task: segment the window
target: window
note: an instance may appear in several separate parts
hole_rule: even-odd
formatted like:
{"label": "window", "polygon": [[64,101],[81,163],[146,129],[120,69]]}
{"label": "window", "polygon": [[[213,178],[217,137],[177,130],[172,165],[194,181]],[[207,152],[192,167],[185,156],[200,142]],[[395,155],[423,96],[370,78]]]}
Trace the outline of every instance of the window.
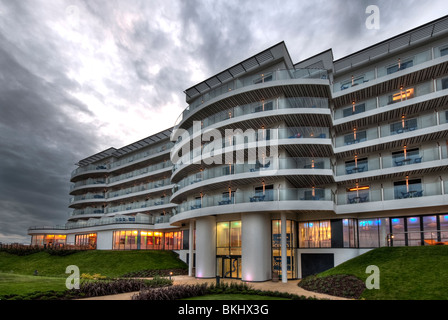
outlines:
{"label": "window", "polygon": [[403,199],[416,197],[420,197],[424,194],[423,193],[421,182],[421,179],[411,179],[413,180],[405,179],[407,180],[394,182],[394,193],[395,199]]}
{"label": "window", "polygon": [[158,232],[143,230],[122,230],[118,231],[114,231],[113,236],[113,250],[150,250],[164,250],[164,241],[163,243],[164,236],[164,232]]}
{"label": "window", "polygon": [[444,47],[446,48],[440,49],[440,56],[444,56],[448,54],[448,47]]}
{"label": "window", "polygon": [[395,134],[399,134],[404,132],[411,131],[418,129],[417,120],[416,118],[412,119],[407,119],[409,120],[402,119],[401,121],[391,124],[390,125],[390,129],[391,135]]}
{"label": "window", "polygon": [[[448,78],[444,78],[444,80],[443,78],[441,82],[442,84],[442,90],[445,89],[447,89],[448,87]],[[448,51],[448,48],[447,49]]]}
{"label": "window", "polygon": [[324,221],[320,221],[304,222],[299,223],[299,246],[302,248],[331,248],[331,224],[329,219]]}
{"label": "window", "polygon": [[406,150],[408,149],[406,149],[402,151],[393,152],[392,155],[392,159],[394,167],[395,166],[400,166],[408,164],[416,163],[420,163],[422,158],[422,157],[419,156],[419,151],[418,147],[413,149]]}
{"label": "window", "polygon": [[388,234],[390,233],[389,220],[388,218],[376,218],[372,219],[358,219],[358,228],[359,248],[368,248],[384,246],[388,245],[386,241]]}
{"label": "window", "polygon": [[343,111],[343,117],[347,117],[352,115],[360,113],[365,112],[365,103],[361,103],[363,104],[360,104],[346,108]]}
{"label": "window", "polygon": [[344,136],[344,141],[345,145],[349,145],[361,142],[366,141],[366,131],[364,131],[358,132],[356,131],[354,132]]}
{"label": "window", "polygon": [[357,224],[355,219],[343,219],[343,247],[346,248],[354,248],[358,247]]}
{"label": "window", "polygon": [[422,245],[421,236],[422,236],[421,231],[420,221],[420,217],[407,217],[406,220],[407,234],[406,232],[407,240],[407,245],[410,246],[418,246]]}
{"label": "window", "polygon": [[[287,278],[291,279],[296,277],[295,259],[296,239],[296,223],[291,220],[286,220],[286,240],[287,254]],[[272,220],[272,261],[273,271],[278,273],[281,277],[282,272],[281,257],[281,220]]]}
{"label": "window", "polygon": [[92,233],[90,234],[79,234],[75,235],[75,245],[84,246],[89,248],[90,249],[96,249],[97,241],[97,235],[96,233]]}
{"label": "window", "polygon": [[255,195],[249,199],[251,202],[264,201],[272,201],[274,200],[273,185],[261,185],[263,186],[255,187]]}
{"label": "window", "polygon": [[413,60],[409,60],[407,61],[401,62],[387,68],[387,73],[388,75],[396,72],[402,70],[406,69],[413,66]]}
{"label": "window", "polygon": [[349,187],[346,191],[347,195],[347,202],[348,204],[359,203],[368,202],[369,200],[369,193],[370,187],[368,186],[358,186],[350,188]]}
{"label": "window", "polygon": [[258,78],[253,81],[255,83],[253,84],[258,84],[271,81],[273,80],[273,74],[271,73],[267,73],[269,74],[262,74],[261,77]]}
{"label": "window", "polygon": [[349,174],[361,172],[368,171],[368,158],[364,158],[358,159],[357,158],[354,160],[346,161],[345,163],[346,173]]}
{"label": "window", "polygon": [[164,236],[165,238],[165,245],[164,249],[167,250],[182,250],[183,248],[183,231],[179,231],[175,232],[165,232]]}
{"label": "window", "polygon": [[405,90],[403,89],[396,93],[389,96],[389,100],[388,104],[391,104],[407,100],[408,99],[410,99],[414,97],[414,88],[410,88]]}
{"label": "window", "polygon": [[217,222],[217,255],[241,255],[241,221],[227,221],[223,222]]}

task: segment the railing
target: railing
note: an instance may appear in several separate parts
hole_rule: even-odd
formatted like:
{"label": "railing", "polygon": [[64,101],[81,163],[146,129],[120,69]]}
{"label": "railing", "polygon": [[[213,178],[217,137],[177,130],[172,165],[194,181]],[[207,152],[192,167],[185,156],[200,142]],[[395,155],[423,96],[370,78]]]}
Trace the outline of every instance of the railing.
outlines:
{"label": "railing", "polygon": [[367,70],[362,73],[354,75],[340,81],[335,82],[333,87],[333,91],[336,92],[342,91],[362,84],[370,81],[384,77],[388,75],[400,72],[416,66],[433,59],[431,54],[432,49],[428,49],[416,54],[411,56],[403,57],[398,57],[393,60],[390,60],[384,64],[371,69]]}
{"label": "railing", "polygon": [[331,189],[315,188],[292,188],[290,189],[273,189],[254,191],[240,191],[228,193],[224,191],[220,194],[204,195],[200,198],[182,203],[177,207],[176,212],[179,213],[197,209],[228,205],[250,203],[260,203],[284,201],[333,201],[333,197]]}
{"label": "railing", "polygon": [[131,156],[126,157],[114,162],[107,164],[96,164],[78,167],[77,169],[73,170],[71,175],[72,177],[78,174],[89,171],[104,171],[108,172],[119,167],[150,156],[170,150],[173,145],[173,142],[169,142],[162,145],[157,146],[142,152],[137,153]]}
{"label": "railing", "polygon": [[183,111],[176,121],[175,130],[185,117],[206,102],[212,99],[231,91],[249,86],[275,81],[297,79],[328,79],[328,74],[326,70],[320,69],[293,69],[289,70],[283,70],[271,71],[261,74],[239,78],[217,87],[200,96],[196,97],[194,101]]}
{"label": "railing", "polygon": [[[287,128],[276,128],[252,130],[230,136],[226,136],[208,143],[204,143],[200,148],[196,148],[190,151],[187,149],[187,153],[180,156],[178,160],[174,159],[173,172],[174,172],[183,164],[193,163],[191,161],[197,157],[207,158],[220,152],[226,152],[231,150],[224,150],[229,147],[235,147],[236,150],[239,147],[243,148],[246,144],[255,142],[260,144],[254,145],[254,147],[265,147],[278,145],[278,139],[293,139],[298,142],[302,139],[330,139],[329,128],[325,127],[289,127]],[[174,154],[178,154],[179,152],[185,150],[179,150]]]}
{"label": "railing", "polygon": [[[329,109],[328,98],[306,97],[293,97],[291,98],[279,98],[261,101],[253,103],[234,107],[224,110],[200,120],[201,122],[201,129],[205,129],[217,123],[231,119],[237,119],[245,115],[263,113],[275,110],[292,109],[302,108],[311,109]],[[172,135],[172,139],[177,134],[177,139],[176,144],[180,143],[185,138],[174,130]],[[193,126],[184,131],[183,134],[189,133],[190,137],[193,135]]]}
{"label": "railing", "polygon": [[426,231],[415,231],[399,232],[391,233],[387,234],[386,238],[386,242],[388,246],[424,246],[431,245],[448,245],[448,230],[430,230]]}
{"label": "railing", "polygon": [[297,158],[293,157],[289,158],[274,158],[268,157],[263,160],[254,162],[253,164],[248,163],[240,164],[222,164],[190,175],[178,182],[177,186],[178,190],[196,183],[210,179],[232,175],[247,173],[261,173],[266,171],[296,169],[301,169],[309,171],[309,174],[317,173],[320,171],[312,171],[315,170],[332,169],[331,161],[327,158]]}
{"label": "railing", "polygon": [[[431,196],[443,195],[442,188],[442,184],[438,182],[432,183],[409,183],[406,185],[404,181],[402,186],[385,187],[373,186],[373,187],[361,185],[349,188],[350,191],[337,192],[337,205],[352,204],[371,202],[387,201],[392,200],[405,200],[414,199]],[[445,188],[445,194],[447,194],[447,190]]]}
{"label": "railing", "polygon": [[438,113],[431,113],[411,118],[404,118],[393,123],[383,124],[378,126],[361,129],[353,130],[353,132],[342,135],[336,137],[335,142],[335,146],[338,147],[353,145],[364,142],[374,140],[379,138],[402,134],[408,132],[412,132],[427,128],[435,127],[439,126]]}

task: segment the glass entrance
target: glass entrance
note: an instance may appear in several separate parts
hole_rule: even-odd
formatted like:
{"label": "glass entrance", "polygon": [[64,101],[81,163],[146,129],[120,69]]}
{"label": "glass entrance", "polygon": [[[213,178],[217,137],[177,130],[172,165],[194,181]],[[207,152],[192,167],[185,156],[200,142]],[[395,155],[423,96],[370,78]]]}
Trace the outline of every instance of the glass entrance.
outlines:
{"label": "glass entrance", "polygon": [[222,278],[241,278],[241,256],[218,256],[217,259],[217,275]]}

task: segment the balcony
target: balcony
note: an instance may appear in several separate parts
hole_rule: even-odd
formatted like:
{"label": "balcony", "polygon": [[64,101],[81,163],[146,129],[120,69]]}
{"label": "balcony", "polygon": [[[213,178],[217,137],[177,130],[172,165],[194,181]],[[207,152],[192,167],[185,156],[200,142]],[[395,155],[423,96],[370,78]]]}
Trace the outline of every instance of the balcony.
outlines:
{"label": "balcony", "polygon": [[340,81],[335,82],[333,86],[333,92],[340,92],[351,88],[355,88],[359,85],[370,82],[376,79],[380,80],[386,76],[396,74],[396,76],[401,75],[406,70],[413,70],[413,67],[420,65],[431,60],[432,60],[432,49],[427,49],[418,53],[405,57],[398,57],[383,64],[364,71],[363,72],[349,77]]}
{"label": "balcony", "polygon": [[[176,215],[181,215],[186,212],[204,209],[207,209],[207,214],[240,212],[280,210],[305,210],[309,211],[320,210],[330,211],[334,210],[333,204],[334,199],[331,189],[315,188],[268,189],[264,190],[260,189],[255,191],[242,191],[233,192],[230,197],[228,191],[221,194],[206,194],[194,200],[184,202],[176,207]],[[174,216],[175,220],[183,218]]]}
{"label": "balcony", "polygon": [[[291,70],[282,70],[272,71],[260,74],[253,75],[235,79],[210,90],[206,93],[196,98],[182,113],[178,118],[175,123],[174,131],[190,116],[205,105],[213,100],[217,100],[227,94],[241,89],[253,87],[254,88],[261,89],[265,87],[288,84],[288,80],[306,80],[298,83],[306,85],[311,84],[329,85],[328,76],[327,71],[322,69],[293,69]],[[304,96],[303,92],[297,92],[299,96]]]}
{"label": "balcony", "polygon": [[364,156],[358,156],[349,158],[338,162],[335,169],[337,182],[356,179],[367,180],[373,177],[378,178],[378,177],[389,178],[399,175],[405,172],[410,172],[415,171],[421,173],[427,173],[445,170],[448,164],[447,149],[446,145],[437,143],[432,143],[428,145],[409,147],[403,147],[393,150],[388,150],[380,154],[369,154],[368,157]]}
{"label": "balcony", "polygon": [[436,182],[422,183],[420,179],[410,179],[406,184],[405,180],[393,183],[396,185],[381,187],[380,184],[354,186],[346,189],[339,189],[336,199],[337,208],[336,213],[342,214],[366,212],[412,210],[422,210],[427,207],[446,207],[448,197],[446,189],[442,186],[447,183],[442,181]]}
{"label": "balcony", "polygon": [[212,190],[219,188],[226,182],[231,182],[234,187],[247,185],[250,180],[257,181],[262,177],[269,178],[273,178],[281,176],[286,176],[292,182],[298,185],[311,184],[309,183],[324,184],[334,182],[332,167],[330,160],[327,158],[268,158],[253,163],[237,164],[227,164],[211,167],[192,174],[179,181],[175,188],[175,192],[172,196],[171,201],[176,201],[180,195],[188,194],[198,189],[205,188]]}

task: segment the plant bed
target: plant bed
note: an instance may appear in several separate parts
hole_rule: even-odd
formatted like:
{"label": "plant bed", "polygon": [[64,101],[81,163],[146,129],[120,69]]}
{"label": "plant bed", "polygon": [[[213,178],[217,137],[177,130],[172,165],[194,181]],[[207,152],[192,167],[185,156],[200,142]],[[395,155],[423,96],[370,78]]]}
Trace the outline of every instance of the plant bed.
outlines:
{"label": "plant bed", "polygon": [[339,275],[332,275],[324,277],[310,276],[304,279],[298,283],[298,286],[306,290],[330,295],[347,298],[354,299],[359,299],[366,288],[364,282],[356,277],[352,275],[337,274]]}
{"label": "plant bed", "polygon": [[73,289],[62,291],[56,291],[52,290],[43,292],[38,291],[27,294],[14,294],[4,295],[0,297],[1,300],[67,300],[117,294],[129,292],[133,292],[143,290],[147,290],[151,288],[158,288],[172,285],[172,281],[165,278],[156,277],[151,280],[129,279],[123,279],[87,281],[82,281],[79,289]]}
{"label": "plant bed", "polygon": [[252,287],[245,283],[238,284],[232,283],[230,284],[222,283],[218,285],[203,283],[205,284],[185,285],[178,285],[162,288],[158,288],[150,290],[146,289],[140,290],[140,292],[132,296],[132,300],[177,300],[210,295],[245,295],[252,296],[256,295],[261,296],[265,296],[295,300],[316,300],[316,298],[311,298],[283,292],[275,291],[266,291],[253,289]]}
{"label": "plant bed", "polygon": [[180,275],[186,275],[188,274],[188,270],[183,268],[175,268],[173,269],[150,269],[131,272],[130,272],[126,274],[122,275],[122,277],[127,278],[150,278],[158,276],[163,277],[173,276]]}

